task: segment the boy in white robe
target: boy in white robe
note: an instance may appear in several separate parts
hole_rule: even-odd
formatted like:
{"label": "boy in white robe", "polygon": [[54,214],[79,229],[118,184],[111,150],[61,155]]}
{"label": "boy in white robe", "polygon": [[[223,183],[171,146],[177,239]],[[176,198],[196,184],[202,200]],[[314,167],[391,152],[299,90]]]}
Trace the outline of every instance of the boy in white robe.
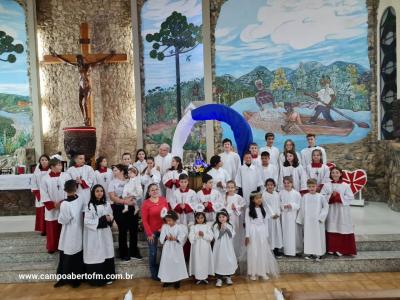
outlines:
{"label": "boy in white robe", "polygon": [[224,139],[222,143],[223,143],[224,152],[220,154],[221,159],[223,164],[222,168],[226,170],[229,176],[229,180],[235,180],[237,172],[241,165],[241,161],[240,157],[237,153],[233,151],[232,145],[232,141],[228,138]]}
{"label": "boy in white robe", "polygon": [[214,189],[213,188],[213,178],[208,174],[203,174],[202,179],[203,184],[203,188],[197,193],[197,202],[203,204],[205,208],[204,211],[206,215],[207,222],[214,222],[215,216],[216,207],[223,206],[223,198],[221,197],[221,193]]}
{"label": "boy in white robe", "polygon": [[225,169],[223,169],[223,163],[220,156],[216,155],[210,158],[210,165],[211,169],[207,172],[213,179],[213,188],[217,190],[221,193],[221,197],[225,195],[226,183],[229,179],[229,175]]}
{"label": "boy in white robe", "polygon": [[308,179],[307,183],[308,191],[302,198],[299,212],[297,218],[297,223],[303,225],[304,231],[304,252],[306,259],[315,259],[317,262],[326,252],[325,229],[325,221],[328,214],[329,206],[325,197],[317,192],[317,183],[316,179]]}
{"label": "boy in white robe", "polygon": [[[60,209],[60,213],[58,217],[58,221],[62,226],[59,243],[58,247],[60,251],[59,262],[57,270],[57,274],[65,276],[74,274],[78,276],[84,274],[82,233],[83,225],[83,217],[84,203],[82,198],[77,193],[76,180],[71,180],[65,181],[65,185],[64,189],[68,197],[61,203]],[[70,284],[74,287],[78,287],[81,283],[81,279],[60,279],[53,287],[60,287],[66,284]]]}
{"label": "boy in white robe", "polygon": [[288,256],[294,256],[301,251],[302,237],[300,227],[296,222],[297,214],[300,207],[301,197],[300,193],[293,188],[293,181],[291,177],[284,177],[283,180],[284,189],[279,192],[281,211],[282,232],[283,236],[283,244],[284,254]]}
{"label": "boy in white robe", "polygon": [[92,167],[85,164],[85,155],[81,153],[76,153],[73,158],[76,165],[70,167],[66,172],[77,182],[78,186],[77,194],[79,195],[86,205],[87,205],[90,199],[90,188],[94,185],[95,181],[95,175],[94,171]]}
{"label": "boy in white robe", "polygon": [[183,248],[187,238],[187,227],[176,222],[178,218],[177,214],[173,211],[168,211],[166,215],[163,217],[165,224],[162,226],[159,240],[163,247],[159,269],[158,276],[163,284],[163,287],[168,287],[172,282],[176,289],[180,288],[180,281],[189,277],[188,276],[184,255]]}
{"label": "boy in white robe", "polygon": [[50,172],[44,176],[41,182],[40,192],[41,200],[45,206],[46,242],[47,240],[46,246],[48,253],[53,253],[58,250],[58,245],[61,228],[60,224],[58,223],[59,209],[62,201],[67,197],[63,187],[66,181],[72,179],[69,174],[62,172],[62,162],[56,159],[51,159],[49,163]]}
{"label": "boy in white robe", "polygon": [[189,223],[193,223],[194,219],[193,212],[193,208],[197,201],[196,192],[188,187],[189,182],[189,178],[187,174],[179,174],[179,183],[180,187],[174,191],[174,195],[173,199],[170,203],[171,207],[178,215],[178,222],[183,225],[188,225]]}
{"label": "boy in white robe", "polygon": [[249,150],[251,154],[252,160],[252,164],[253,164],[258,167],[261,166],[261,158],[259,153],[258,146],[256,143],[251,143],[249,146]]}
{"label": "boy in white robe", "polygon": [[243,164],[239,169],[235,180],[236,184],[239,189],[239,194],[241,193],[246,202],[246,207],[248,206],[250,193],[254,191],[259,191],[263,185],[260,174],[259,169],[259,165],[258,167],[252,163],[252,154],[248,151],[244,153]]}
{"label": "boy in white robe", "polygon": [[[265,183],[268,178],[273,179],[275,183],[278,182],[279,172],[279,170],[278,165],[273,165],[275,164],[270,163],[270,156],[269,152],[265,151],[264,150],[261,154],[261,162],[260,171],[261,179],[262,183]],[[261,190],[265,190],[264,184]]]}
{"label": "boy in white robe", "polygon": [[126,152],[122,154],[122,159],[121,164],[125,166],[127,168],[128,168],[132,165],[133,161],[132,162],[132,157],[131,153],[127,152]]}
{"label": "boy in white robe", "polygon": [[312,151],[316,149],[317,149],[321,150],[322,154],[322,159],[324,163],[327,163],[327,157],[325,149],[321,147],[316,145],[316,138],[315,134],[307,134],[306,138],[307,138],[308,147],[303,149],[301,152],[301,162],[303,166],[308,166],[312,161]]}
{"label": "boy in white robe", "polygon": [[263,202],[264,206],[271,216],[268,220],[268,224],[269,240],[272,251],[273,250],[275,257],[280,258],[283,256],[282,249],[283,245],[282,236],[281,213],[280,203],[280,199],[279,194],[275,191],[276,185],[275,181],[270,178],[265,181],[265,190],[262,195]]}
{"label": "boy in white robe", "polygon": [[195,223],[190,226],[189,237],[188,237],[191,244],[189,266],[189,275],[194,276],[197,284],[208,284],[208,279],[207,281],[209,275],[214,276],[214,264],[211,243],[214,238],[212,230],[210,226],[207,222],[206,217],[203,211],[196,210],[195,215]]}
{"label": "boy in white robe", "polygon": [[277,147],[273,146],[275,138],[275,137],[274,133],[270,132],[269,132],[265,134],[265,136],[266,146],[261,148],[260,149],[260,153],[265,152],[265,151],[269,153],[270,157],[270,163],[274,165],[278,168],[279,168],[279,154],[280,156],[279,150]]}
{"label": "boy in white robe", "polygon": [[145,199],[149,198],[147,196],[148,186],[153,183],[155,183],[160,186],[161,178],[161,173],[157,169],[155,166],[154,158],[152,157],[148,157],[146,161],[147,162],[147,166],[144,170],[142,175],[140,176],[141,178],[141,182],[144,187],[143,192],[144,190],[145,197],[144,195]]}

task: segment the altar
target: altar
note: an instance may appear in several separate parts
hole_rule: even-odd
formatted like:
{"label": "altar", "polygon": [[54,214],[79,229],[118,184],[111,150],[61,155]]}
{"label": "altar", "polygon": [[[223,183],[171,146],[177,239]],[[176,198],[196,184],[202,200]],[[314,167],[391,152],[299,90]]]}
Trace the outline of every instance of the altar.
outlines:
{"label": "altar", "polygon": [[0,216],[19,215],[29,215],[35,213],[34,197],[31,191],[31,186],[32,174],[23,174],[19,175],[0,175]]}

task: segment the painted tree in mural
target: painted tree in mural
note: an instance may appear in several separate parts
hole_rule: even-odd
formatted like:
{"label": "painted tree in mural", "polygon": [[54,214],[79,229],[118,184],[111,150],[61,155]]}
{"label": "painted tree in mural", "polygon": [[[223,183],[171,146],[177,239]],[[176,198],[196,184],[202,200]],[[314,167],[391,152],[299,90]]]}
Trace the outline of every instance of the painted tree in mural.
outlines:
{"label": "painted tree in mural", "polygon": [[285,73],[283,68],[278,68],[275,72],[273,81],[272,81],[271,85],[271,89],[272,91],[276,91],[280,94],[280,98],[283,102],[283,96],[285,91],[289,91],[292,89],[290,83],[287,81]]}
{"label": "painted tree in mural", "polygon": [[187,17],[175,11],[161,24],[160,31],[155,33],[146,35],[146,41],[150,43],[153,42],[152,49],[149,54],[150,57],[161,61],[168,57],[175,57],[176,81],[176,105],[178,122],[182,118],[181,97],[180,66],[180,55],[191,51],[202,43],[202,25],[198,26],[187,22]]}
{"label": "painted tree in mural", "polygon": [[[16,56],[11,52],[14,52],[18,54],[22,53],[24,50],[24,48],[22,44],[13,44],[14,40],[13,36],[7,35],[5,31],[0,31],[0,57],[0,61],[6,62],[13,63],[16,61]],[[2,58],[1,55],[5,53],[9,53],[7,57],[8,58]]]}

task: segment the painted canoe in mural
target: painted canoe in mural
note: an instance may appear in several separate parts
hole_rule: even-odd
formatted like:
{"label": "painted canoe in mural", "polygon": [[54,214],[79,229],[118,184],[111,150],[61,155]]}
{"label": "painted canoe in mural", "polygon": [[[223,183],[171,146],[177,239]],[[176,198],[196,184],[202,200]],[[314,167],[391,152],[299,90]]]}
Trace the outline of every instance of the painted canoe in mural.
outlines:
{"label": "painted canoe in mural", "polygon": [[316,124],[307,124],[311,117],[303,115],[300,116],[303,124],[295,124],[289,127],[285,126],[285,124],[278,124],[279,122],[272,124],[267,124],[268,121],[264,120],[264,122],[260,117],[260,113],[254,112],[244,111],[243,114],[244,118],[250,123],[250,125],[256,128],[267,131],[272,131],[277,133],[294,135],[307,134],[312,133],[318,135],[327,135],[344,136],[348,136],[352,131],[354,127],[353,122],[346,120],[337,120],[333,123],[327,121],[323,119],[318,119]]}

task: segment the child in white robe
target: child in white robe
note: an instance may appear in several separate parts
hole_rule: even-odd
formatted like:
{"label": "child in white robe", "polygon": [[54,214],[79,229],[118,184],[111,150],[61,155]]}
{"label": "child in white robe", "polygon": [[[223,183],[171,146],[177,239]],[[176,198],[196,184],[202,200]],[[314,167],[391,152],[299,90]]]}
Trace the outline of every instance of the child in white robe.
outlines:
{"label": "child in white robe", "polygon": [[[274,182],[278,182],[279,174],[279,165],[277,165],[270,163],[270,156],[269,152],[265,151],[261,153],[261,164],[260,169],[261,181],[264,183],[269,178],[274,180]],[[262,190],[266,189],[263,185]]]}
{"label": "child in white robe", "polygon": [[213,226],[213,232],[215,241],[213,251],[214,265],[214,269],[217,279],[216,286],[221,287],[223,283],[223,279],[226,279],[226,284],[231,285],[233,284],[231,277],[235,272],[238,266],[236,257],[233,245],[233,240],[235,233],[233,226],[229,222],[229,216],[228,212],[224,208],[218,212],[216,216],[216,220]]}
{"label": "child in white robe", "polygon": [[[64,190],[67,194],[67,198],[61,204],[60,209],[60,213],[58,217],[58,221],[62,226],[58,248],[60,250],[59,261],[56,274],[64,276],[70,276],[74,274],[81,277],[84,273],[82,233],[83,229],[83,217],[84,203],[82,198],[76,193],[77,189],[76,180],[72,179],[65,182]],[[53,287],[60,287],[66,284],[70,284],[74,287],[78,287],[81,283],[81,279],[60,279]]]}
{"label": "child in white robe", "polygon": [[323,162],[327,163],[327,157],[326,152],[324,148],[319,146],[316,146],[316,138],[315,134],[307,134],[306,138],[307,138],[308,147],[303,149],[301,152],[301,161],[303,166],[308,166],[312,161],[312,151],[316,149],[317,149],[321,150],[322,154],[322,158]]}
{"label": "child in white robe", "polygon": [[284,145],[283,152],[280,153],[279,158],[279,165],[282,166],[286,159],[286,152],[291,151],[295,152],[298,158],[299,162],[302,166],[304,166],[301,159],[301,155],[296,151],[295,143],[290,139],[287,139],[284,143]]}
{"label": "child in white robe", "polygon": [[268,241],[268,217],[263,204],[261,193],[255,192],[250,195],[250,203],[245,213],[246,235],[245,244],[247,247],[247,272],[251,280],[257,280],[258,275],[262,280],[267,280],[269,279],[268,275],[275,277],[280,273],[274,256],[271,250],[271,247]]}
{"label": "child in white robe", "polygon": [[316,149],[312,151],[312,163],[307,166],[306,165],[306,170],[307,178],[310,179],[312,178],[317,180],[317,192],[320,192],[322,188],[325,183],[330,182],[330,171],[329,167],[325,164],[322,158],[322,153],[320,149]]}
{"label": "child in white robe", "polygon": [[67,197],[63,187],[66,181],[71,179],[70,175],[62,171],[62,163],[57,159],[50,159],[49,164],[50,168],[50,172],[43,177],[41,181],[40,194],[41,200],[45,206],[45,215],[46,237],[46,247],[49,254],[53,253],[57,251],[61,229],[61,225],[58,223],[59,209],[62,201]]}
{"label": "child in white robe", "polygon": [[40,156],[37,166],[34,171],[31,182],[31,190],[35,198],[35,211],[36,215],[35,220],[35,226],[34,230],[40,232],[42,236],[46,236],[45,212],[45,208],[44,204],[41,200],[40,189],[42,179],[49,173],[49,163],[50,159],[48,155],[44,154]]}
{"label": "child in white robe", "polygon": [[108,167],[108,163],[106,158],[101,156],[96,159],[95,181],[96,184],[101,184],[106,192],[106,199],[110,202],[110,198],[108,194],[108,186],[110,182],[111,182],[113,178],[113,174],[111,169],[109,168]]}
{"label": "child in white robe", "polygon": [[251,154],[252,160],[252,164],[256,166],[257,167],[261,166],[261,158],[259,153],[258,146],[256,143],[251,143],[249,146],[249,150]]}
{"label": "child in white robe", "polygon": [[180,288],[180,281],[189,277],[188,276],[184,255],[183,248],[187,238],[187,227],[176,222],[178,218],[177,214],[170,209],[163,217],[165,223],[161,229],[159,241],[163,246],[159,269],[158,276],[163,284],[163,287],[166,287],[173,283],[175,288]]}
{"label": "child in white robe", "polygon": [[280,201],[281,205],[281,214],[282,230],[283,244],[284,254],[288,256],[295,256],[296,254],[301,252],[302,244],[302,234],[301,227],[296,222],[297,214],[300,207],[301,197],[300,193],[293,188],[293,179],[289,176],[283,178],[284,189],[279,192]]}
{"label": "child in white robe", "polygon": [[193,210],[194,205],[197,203],[197,199],[196,192],[188,187],[189,182],[189,178],[187,174],[179,174],[179,182],[180,188],[175,190],[173,199],[170,203],[171,207],[178,215],[178,220],[180,224],[184,225],[188,225],[189,223],[193,223],[194,219]]}
{"label": "child in white robe", "polygon": [[229,139],[225,138],[222,143],[223,144],[224,152],[220,154],[221,159],[223,164],[222,168],[226,170],[227,171],[229,176],[229,180],[235,180],[237,172],[241,165],[241,161],[240,157],[237,153],[233,151],[232,145],[232,141]]}
{"label": "child in white robe", "polygon": [[265,181],[265,190],[262,195],[264,207],[268,208],[267,212],[269,211],[271,216],[268,220],[268,224],[269,240],[272,251],[273,250],[275,257],[280,258],[282,257],[282,249],[283,245],[282,236],[281,214],[280,199],[279,194],[275,190],[276,184],[273,179],[270,178]]}
{"label": "child in white robe", "polygon": [[234,181],[227,181],[227,190],[226,194],[224,198],[224,207],[227,211],[229,215],[230,222],[235,230],[235,236],[233,240],[235,252],[237,257],[239,257],[244,240],[244,236],[243,223],[240,223],[240,216],[242,215],[245,205],[245,200],[241,196],[236,193],[237,189],[236,185]]}
{"label": "child in white robe", "polygon": [[85,164],[85,155],[81,153],[76,153],[73,157],[75,165],[71,166],[67,171],[73,179],[77,181],[78,187],[77,194],[79,195],[86,205],[87,205],[90,199],[90,189],[94,184],[96,179],[94,171],[91,166]]}
{"label": "child in white robe", "polygon": [[[143,189],[141,183],[139,172],[137,168],[133,166],[132,166],[128,168],[128,175],[129,179],[128,183],[124,186],[122,197],[123,198],[132,197],[135,202],[134,209],[134,213],[135,215],[139,212],[140,208],[140,201],[142,200],[143,196]],[[129,207],[126,203],[122,212],[123,213],[129,212],[128,211]]]}
{"label": "child in white robe", "polygon": [[246,202],[246,207],[248,206],[250,193],[253,191],[260,190],[263,185],[260,174],[259,167],[252,163],[252,158],[251,153],[248,151],[244,153],[243,161],[243,165],[239,169],[235,181],[239,189],[239,194],[241,193],[243,197]]}
{"label": "child in white robe", "polygon": [[195,213],[195,223],[190,226],[189,236],[189,240],[191,244],[189,266],[189,276],[194,276],[197,284],[208,284],[208,275],[214,276],[214,264],[211,243],[214,237],[212,230],[209,224],[207,224],[205,213],[202,211],[197,210]]}
{"label": "child in white robe", "polygon": [[204,211],[206,215],[208,222],[214,222],[215,218],[215,208],[223,205],[223,198],[221,197],[221,193],[211,187],[213,187],[213,178],[208,174],[203,174],[202,179],[203,184],[203,188],[197,193],[197,202],[203,204],[205,208]]}
{"label": "child in white robe", "polygon": [[138,169],[140,175],[142,174],[144,170],[147,166],[147,155],[144,149],[139,149],[136,151],[136,155],[135,162],[133,165]]}
{"label": "child in white robe", "polygon": [[296,191],[300,192],[302,191],[306,191],[307,187],[307,176],[303,167],[299,163],[298,157],[295,152],[291,151],[286,151],[286,159],[284,163],[281,167],[279,174],[279,178],[278,189],[279,191],[283,190],[283,177],[291,176],[293,180],[293,187]]}
{"label": "child in white robe", "polygon": [[312,178],[307,180],[308,193],[304,195],[301,200],[301,203],[297,218],[297,223],[303,225],[304,231],[304,252],[306,259],[314,259],[317,261],[326,253],[325,228],[325,222],[328,212],[329,206],[325,197],[317,192],[317,180]]}
{"label": "child in white robe", "polygon": [[172,159],[171,164],[171,168],[163,175],[162,180],[166,190],[166,197],[169,204],[170,206],[173,199],[175,190],[179,188],[179,175],[183,173],[186,174],[188,173],[183,169],[182,161],[180,157],[176,156],[175,155]]}
{"label": "child in white robe", "polygon": [[229,179],[229,175],[226,170],[222,168],[223,164],[220,156],[216,155],[210,158],[210,167],[211,169],[207,172],[213,179],[213,188],[219,191],[223,197],[225,195],[226,183]]}
{"label": "child in white robe", "polygon": [[355,256],[357,253],[350,206],[353,199],[354,199],[354,195],[349,185],[342,181],[342,170],[336,167],[331,170],[331,182],[325,184],[321,191],[321,192],[326,198],[329,204],[329,211],[326,223],[327,252],[330,254],[335,254],[339,256],[345,255],[350,256]]}
{"label": "child in white robe", "polygon": [[[144,186],[143,191],[147,191],[150,184],[155,183],[160,186],[161,178],[161,174],[159,170],[155,167],[155,162],[153,157],[148,157],[146,161],[147,162],[147,166],[143,171],[140,177],[142,185]],[[149,198],[145,196],[145,199]]]}
{"label": "child in white robe", "polygon": [[87,279],[89,284],[95,286],[101,286],[112,283],[112,278],[106,278],[115,275],[114,250],[113,238],[111,228],[113,220],[113,214],[111,204],[107,201],[105,189],[102,185],[98,184],[92,188],[90,202],[85,208],[83,238],[83,258],[85,266],[85,270],[87,274],[101,274],[103,278],[97,278]]}
{"label": "child in white robe", "polygon": [[268,152],[270,156],[270,162],[278,168],[279,168],[279,151],[277,147],[273,146],[275,140],[275,136],[274,133],[270,132],[269,132],[265,134],[265,136],[266,146],[261,148],[260,149],[260,153],[264,152]]}

